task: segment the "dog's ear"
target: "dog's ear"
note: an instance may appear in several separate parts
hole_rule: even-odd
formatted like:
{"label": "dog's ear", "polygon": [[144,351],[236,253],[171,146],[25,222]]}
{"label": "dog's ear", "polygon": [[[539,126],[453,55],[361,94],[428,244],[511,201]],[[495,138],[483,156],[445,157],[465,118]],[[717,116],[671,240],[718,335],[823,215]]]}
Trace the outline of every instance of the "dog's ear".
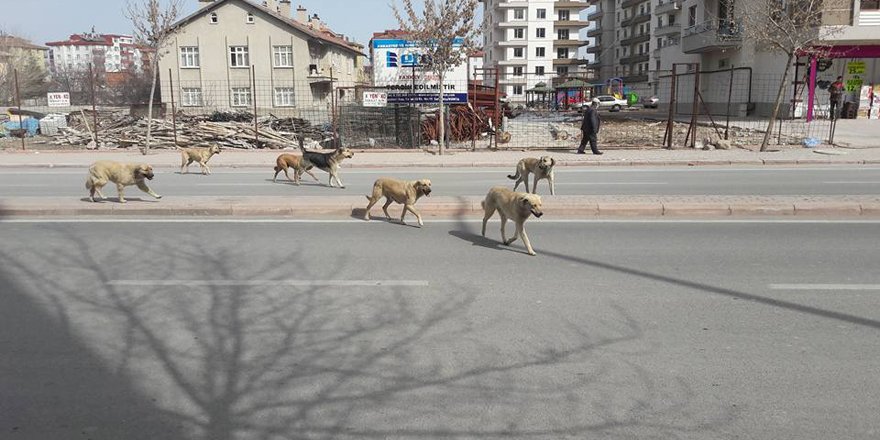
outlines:
{"label": "dog's ear", "polygon": [[524,206],[530,206],[531,204],[531,203],[527,197],[523,195],[524,196],[520,196],[520,204],[522,204]]}
{"label": "dog's ear", "polygon": [[551,166],[555,166],[556,162],[554,158],[551,157],[550,159],[551,163]]}

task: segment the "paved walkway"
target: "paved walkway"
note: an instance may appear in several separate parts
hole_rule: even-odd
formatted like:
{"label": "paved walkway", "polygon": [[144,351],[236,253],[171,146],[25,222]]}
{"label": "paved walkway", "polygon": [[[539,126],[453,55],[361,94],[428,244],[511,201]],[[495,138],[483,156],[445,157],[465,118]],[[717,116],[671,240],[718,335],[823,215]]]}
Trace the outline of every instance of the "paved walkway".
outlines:
{"label": "paved walkway", "polygon": [[[755,152],[741,149],[704,151],[700,150],[607,150],[603,156],[577,155],[567,151],[483,151],[475,152],[455,151],[443,156],[439,156],[419,150],[382,150],[356,151],[354,158],[346,161],[343,166],[352,168],[397,167],[435,167],[510,166],[523,157],[549,155],[555,157],[561,166],[604,166],[723,165],[783,165],[806,164],[880,164],[880,148],[858,149],[836,148],[795,148],[772,152]],[[113,160],[127,162],[147,162],[156,167],[180,167],[180,154],[173,150],[156,150],[145,157],[136,151],[17,151],[8,149],[0,153],[0,167],[85,167],[97,160]],[[276,150],[245,151],[227,150],[211,159],[210,167],[272,167],[276,157],[284,151]]]}

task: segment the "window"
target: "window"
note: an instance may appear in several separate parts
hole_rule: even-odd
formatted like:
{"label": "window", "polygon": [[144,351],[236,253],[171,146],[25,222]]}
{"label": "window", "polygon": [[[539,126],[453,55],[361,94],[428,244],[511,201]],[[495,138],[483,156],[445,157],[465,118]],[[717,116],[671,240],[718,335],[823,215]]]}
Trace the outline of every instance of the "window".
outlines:
{"label": "window", "polygon": [[540,8],[536,10],[536,18],[539,19],[546,19],[546,9]]}
{"label": "window", "polygon": [[675,19],[675,15],[670,14],[669,16],[668,14],[667,21],[668,25],[674,25],[676,21]]}
{"label": "window", "polygon": [[718,68],[720,69],[724,69],[729,67],[730,63],[730,59],[728,58],[722,58],[724,59],[720,59],[718,63]]}
{"label": "window", "polygon": [[252,13],[248,13],[246,17],[246,23],[251,24],[255,23],[255,19],[253,14]]}
{"label": "window", "polygon": [[237,107],[242,107],[251,105],[251,88],[232,88],[232,106]]}
{"label": "window", "polygon": [[294,88],[290,87],[276,87],[274,90],[274,102],[275,106],[280,107],[287,107],[294,106]]}
{"label": "window", "polygon": [[558,48],[557,51],[557,59],[568,59],[569,57],[569,49],[567,48]]}
{"label": "window", "polygon": [[543,58],[545,55],[545,48],[543,47],[536,47],[536,57],[541,58]]}
{"label": "window", "polygon": [[521,66],[516,66],[514,67],[513,68],[513,76],[518,77],[523,76],[523,67]]}
{"label": "window", "polygon": [[513,86],[513,95],[522,95],[523,93],[523,86],[519,85],[515,85],[517,86]]}
{"label": "window", "polygon": [[517,28],[513,30],[515,39],[524,39],[525,28]]}
{"label": "window", "polygon": [[536,38],[545,38],[546,36],[546,29],[544,28],[536,28]]}
{"label": "window", "polygon": [[293,67],[293,55],[292,46],[273,46],[274,63],[274,67]]}
{"label": "window", "polygon": [[243,67],[249,67],[249,61],[248,46],[230,46],[230,66],[242,68]]}
{"label": "window", "polygon": [[861,10],[880,10],[880,0],[861,0],[860,7]]}
{"label": "window", "polygon": [[517,8],[513,10],[515,20],[524,20],[525,18],[525,13],[526,9],[522,8]]}
{"label": "window", "polygon": [[568,66],[557,66],[556,71],[557,75],[560,76],[564,76],[568,74],[569,70]]}
{"label": "window", "polygon": [[662,28],[663,26],[663,18],[661,15],[657,20],[657,24],[658,28]]}
{"label": "window", "polygon": [[561,21],[569,21],[570,19],[570,11],[568,10],[559,10],[558,13],[558,20]]}
{"label": "window", "polygon": [[523,48],[519,47],[520,48],[514,48],[513,51],[513,56],[516,58],[521,58],[524,56],[524,52]]}
{"label": "window", "polygon": [[536,66],[535,70],[535,74],[538,76],[543,76],[545,73],[545,67],[543,66]]}
{"label": "window", "polygon": [[212,24],[217,24],[219,23],[219,19],[217,13],[211,13],[209,17],[211,25]]}
{"label": "window", "polygon": [[202,106],[202,92],[201,88],[182,88],[182,105],[185,107],[195,107]]}
{"label": "window", "polygon": [[180,47],[180,52],[181,60],[180,64],[181,68],[196,68],[200,67],[199,52],[199,47]]}
{"label": "window", "polygon": [[688,26],[691,27],[696,25],[697,17],[697,6],[691,6],[688,10]]}
{"label": "window", "polygon": [[560,40],[568,40],[570,36],[570,30],[568,29],[558,29],[557,32],[557,39]]}

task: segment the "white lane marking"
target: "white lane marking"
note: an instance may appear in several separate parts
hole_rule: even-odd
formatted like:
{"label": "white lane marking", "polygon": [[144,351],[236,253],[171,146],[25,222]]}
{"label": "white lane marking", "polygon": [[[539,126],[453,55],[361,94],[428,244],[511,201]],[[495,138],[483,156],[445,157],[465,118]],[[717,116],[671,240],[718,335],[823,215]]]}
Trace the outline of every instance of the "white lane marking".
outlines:
{"label": "white lane marking", "polygon": [[824,184],[872,184],[870,185],[880,184],[880,181],[825,181]]}
{"label": "white lane marking", "polygon": [[40,184],[0,184],[0,187],[5,188],[21,188],[42,187],[49,187],[56,186],[58,185]]}
{"label": "white lane marking", "polygon": [[252,287],[273,286],[296,287],[429,287],[429,282],[425,280],[296,280],[292,279],[274,280],[265,279],[245,280],[238,280],[221,279],[217,280],[114,280],[107,282],[109,286],[124,287],[174,287],[178,286],[189,287]]}
{"label": "white lane marking", "polygon": [[880,284],[770,284],[769,288],[773,290],[836,290],[859,291],[867,291],[880,290]]}
{"label": "white lane marking", "polygon": [[265,182],[259,183],[198,183],[193,186],[197,186],[220,187],[228,187],[251,186],[265,186],[269,183]]}
{"label": "white lane marking", "polygon": [[[126,218],[109,219],[105,218],[34,218],[0,219],[0,224],[45,224],[82,223],[86,224],[99,223],[122,223],[145,224],[180,223],[195,223],[202,224],[207,223],[274,224],[359,224],[379,226],[383,225],[387,226],[388,222],[380,220],[367,221],[356,219],[282,219],[224,218],[202,217],[188,218],[140,218],[136,219]],[[862,224],[869,225],[880,224],[880,220],[791,219],[786,220],[760,219],[658,219],[543,219],[532,221],[529,225],[537,225],[542,223],[553,224],[595,224],[599,223],[620,224],[654,224],[658,223],[675,224],[835,224]],[[471,223],[478,224],[483,220],[476,218],[465,219],[426,219],[425,224]],[[498,219],[492,219],[490,223],[499,223]]]}
{"label": "white lane marking", "polygon": [[630,185],[667,185],[667,182],[556,182],[555,185],[560,186],[607,186]]}

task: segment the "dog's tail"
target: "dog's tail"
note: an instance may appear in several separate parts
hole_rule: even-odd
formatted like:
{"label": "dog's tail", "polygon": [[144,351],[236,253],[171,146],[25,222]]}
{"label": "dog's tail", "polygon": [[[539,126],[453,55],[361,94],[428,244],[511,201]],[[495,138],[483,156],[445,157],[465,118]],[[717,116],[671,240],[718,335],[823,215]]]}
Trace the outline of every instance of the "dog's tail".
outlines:
{"label": "dog's tail", "polygon": [[485,200],[484,200],[482,201],[481,202],[481,206],[485,211]]}
{"label": "dog's tail", "polygon": [[508,175],[507,177],[512,180],[516,180],[520,178],[521,177],[521,173],[519,167],[517,167],[516,174],[512,175]]}

